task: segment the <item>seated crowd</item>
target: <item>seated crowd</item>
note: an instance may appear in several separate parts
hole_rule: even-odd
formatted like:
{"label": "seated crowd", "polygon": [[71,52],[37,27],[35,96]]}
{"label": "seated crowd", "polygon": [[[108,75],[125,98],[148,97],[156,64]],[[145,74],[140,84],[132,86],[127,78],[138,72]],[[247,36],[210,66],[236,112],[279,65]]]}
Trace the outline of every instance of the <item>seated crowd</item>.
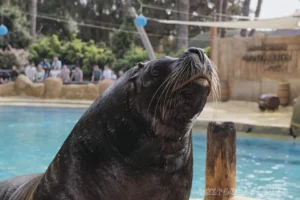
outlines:
{"label": "seated crowd", "polygon": [[[55,56],[51,65],[45,58],[42,62],[40,62],[36,69],[34,62],[30,65],[26,66],[24,73],[31,81],[36,82],[43,82],[46,78],[51,77],[60,79],[66,84],[74,82],[79,83],[83,83],[83,73],[79,66],[74,67],[70,70],[67,65],[62,65],[62,62],[58,59],[59,58]],[[117,76],[106,64],[103,71],[100,69],[98,65],[94,65],[91,79],[90,81],[94,83],[98,83],[100,81],[105,79],[109,79],[116,80]],[[8,82],[10,77],[10,81],[15,81],[19,73],[16,66],[12,66],[10,75],[5,72],[0,72],[0,84]],[[118,73],[119,77],[123,75],[122,71]]]}

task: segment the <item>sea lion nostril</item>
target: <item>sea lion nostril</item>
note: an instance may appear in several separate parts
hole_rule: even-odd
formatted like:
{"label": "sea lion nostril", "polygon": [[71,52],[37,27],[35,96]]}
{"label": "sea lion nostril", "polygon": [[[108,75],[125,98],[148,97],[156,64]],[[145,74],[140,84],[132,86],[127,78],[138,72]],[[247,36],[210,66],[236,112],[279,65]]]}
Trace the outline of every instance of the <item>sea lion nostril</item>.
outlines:
{"label": "sea lion nostril", "polygon": [[192,47],[188,49],[188,52],[193,53],[198,55],[201,62],[204,62],[205,58],[204,51],[203,50],[199,48]]}

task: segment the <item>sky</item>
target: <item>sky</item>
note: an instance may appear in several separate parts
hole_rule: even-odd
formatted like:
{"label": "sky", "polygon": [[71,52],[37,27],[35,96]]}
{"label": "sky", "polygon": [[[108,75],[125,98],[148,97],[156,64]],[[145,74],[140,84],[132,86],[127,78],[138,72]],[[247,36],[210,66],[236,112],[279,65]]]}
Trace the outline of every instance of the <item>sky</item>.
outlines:
{"label": "sky", "polygon": [[[280,17],[284,16],[291,15],[298,9],[300,10],[300,0],[263,0],[262,9],[261,8],[260,18],[271,18]],[[251,9],[255,11],[257,3],[258,0],[251,0]]]}

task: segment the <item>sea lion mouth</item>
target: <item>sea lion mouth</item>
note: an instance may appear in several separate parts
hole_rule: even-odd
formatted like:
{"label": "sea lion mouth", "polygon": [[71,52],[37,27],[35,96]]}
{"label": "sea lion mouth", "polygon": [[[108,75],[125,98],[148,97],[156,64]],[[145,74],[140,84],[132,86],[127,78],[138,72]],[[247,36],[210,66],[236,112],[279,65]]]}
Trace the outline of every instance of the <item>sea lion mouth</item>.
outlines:
{"label": "sea lion mouth", "polygon": [[203,82],[206,82],[210,88],[211,86],[211,82],[210,78],[200,73],[198,73],[192,76],[187,80],[181,83],[174,88],[172,92],[174,92],[184,87],[189,83],[192,83],[202,86],[206,84]]}

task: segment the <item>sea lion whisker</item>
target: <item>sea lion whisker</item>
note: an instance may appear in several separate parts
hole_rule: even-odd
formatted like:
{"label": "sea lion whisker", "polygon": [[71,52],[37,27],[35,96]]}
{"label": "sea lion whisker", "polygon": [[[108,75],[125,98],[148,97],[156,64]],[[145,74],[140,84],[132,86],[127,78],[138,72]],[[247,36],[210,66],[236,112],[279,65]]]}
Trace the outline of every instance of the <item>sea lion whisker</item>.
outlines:
{"label": "sea lion whisker", "polygon": [[155,108],[155,112],[154,112],[156,115],[157,108],[160,102],[160,101],[163,97],[164,94],[165,96],[165,91],[166,91],[171,82],[170,80],[174,79],[172,78],[176,76],[177,70],[175,71],[174,72],[166,84],[166,85],[160,95],[157,101],[156,107]]}
{"label": "sea lion whisker", "polygon": [[154,112],[154,117],[156,114],[157,108],[160,102],[160,98],[161,100],[163,93],[164,95],[164,91],[165,91],[167,87],[170,82],[169,79],[172,79],[174,75],[175,77],[176,75],[177,70],[172,71],[175,73],[170,74],[172,75],[168,77],[170,78],[163,83],[166,83],[167,84],[166,87],[165,86],[157,101]]}
{"label": "sea lion whisker", "polygon": [[179,69],[176,73],[177,74],[173,76],[171,80],[169,80],[169,82],[167,86],[166,85],[166,90],[167,90],[164,94],[164,104],[166,99],[167,98],[170,87],[174,84],[172,83],[178,79],[178,76],[180,76],[182,70],[180,67],[180,71]]}
{"label": "sea lion whisker", "polygon": [[166,91],[166,96],[167,96],[169,92],[170,94],[169,93],[170,97],[172,95],[170,91],[170,87],[175,86],[179,80],[180,77],[182,77],[182,73],[184,72],[186,67],[188,64],[186,61],[185,62],[181,62],[180,65],[181,66],[176,75],[177,76],[174,76],[173,80],[170,80],[170,84],[169,85],[167,93]]}
{"label": "sea lion whisker", "polygon": [[[166,99],[170,98],[167,96],[171,96],[170,90],[170,89],[175,81],[179,79],[178,78],[181,74],[182,70],[183,72],[183,67],[179,67],[181,68],[176,68],[176,70],[174,74],[170,80],[168,82],[163,91],[161,95],[165,95],[161,97],[163,97],[164,98],[159,98],[158,104],[159,102],[160,104],[160,100],[164,99],[164,103],[162,104],[161,105],[162,114],[162,118],[164,121],[165,110],[168,106],[168,101],[167,104],[165,103]],[[181,64],[183,63],[179,63],[179,66],[183,65]],[[166,104],[166,106],[162,106],[164,105]],[[170,95],[167,94],[169,94],[170,92]]]}
{"label": "sea lion whisker", "polygon": [[[170,79],[169,83],[167,87],[166,86],[167,90],[164,96],[164,103],[162,105],[162,111],[163,109],[162,117],[163,121],[165,118],[165,112],[168,108],[168,106],[170,103],[170,102],[169,100],[166,104],[166,100],[172,95],[170,91],[172,90],[170,89],[172,86],[174,81],[175,82],[180,76],[182,71],[182,67],[181,70],[178,71],[176,76],[174,76],[174,77],[171,81]],[[164,105],[166,106],[163,106]]]}
{"label": "sea lion whisker", "polygon": [[217,71],[218,71],[216,65],[211,61],[207,61],[210,64],[212,71],[211,70],[212,84],[211,86],[212,88],[213,99],[216,101],[218,101],[220,97],[220,88],[219,79]]}
{"label": "sea lion whisker", "polygon": [[147,111],[148,112],[151,105],[155,97],[158,92],[163,86],[163,85],[167,83],[170,78],[171,78],[173,73],[171,73],[159,87],[156,91],[152,97],[152,98],[148,106]]}
{"label": "sea lion whisker", "polygon": [[[184,62],[182,62],[181,65],[180,71],[178,71],[178,76],[174,78],[173,83],[169,84],[172,86],[173,86],[171,90],[170,86],[168,91],[169,95],[170,96],[172,95],[172,91],[179,81],[180,83],[182,79],[183,81],[184,79],[184,74],[187,74],[187,69],[190,64],[190,62],[186,61]],[[168,106],[171,106],[172,102],[172,101],[168,101],[166,105],[166,109],[168,109]],[[174,103],[174,108],[176,105],[176,101],[173,101]]]}

